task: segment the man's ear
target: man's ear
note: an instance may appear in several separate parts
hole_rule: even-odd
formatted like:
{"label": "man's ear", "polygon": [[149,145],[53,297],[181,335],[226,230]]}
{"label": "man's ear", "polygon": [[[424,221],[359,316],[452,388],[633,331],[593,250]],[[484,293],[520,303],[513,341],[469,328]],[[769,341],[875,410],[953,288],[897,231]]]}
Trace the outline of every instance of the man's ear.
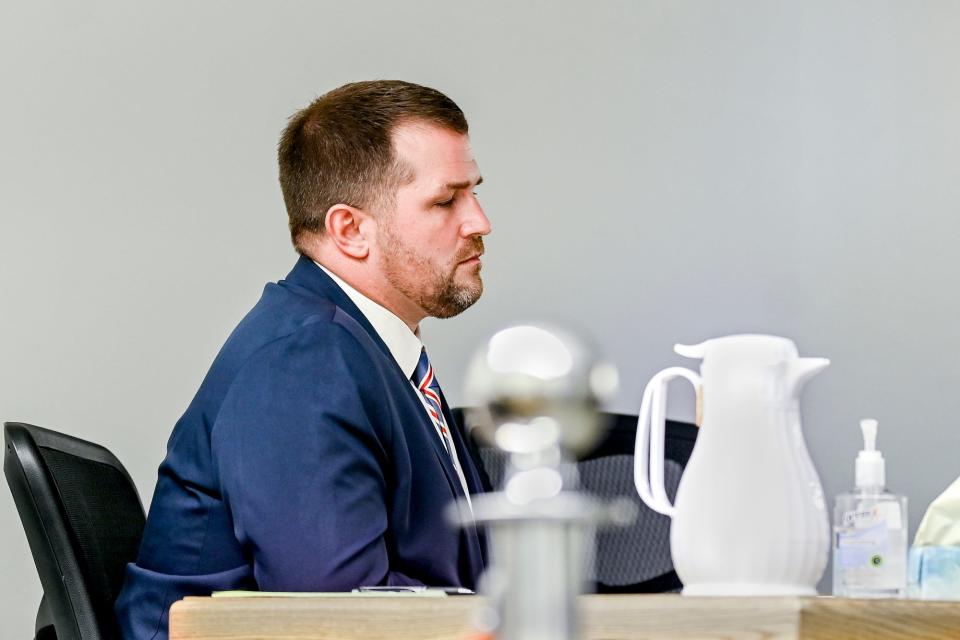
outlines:
{"label": "man's ear", "polygon": [[325,227],[326,235],[341,252],[354,259],[363,259],[368,256],[370,249],[370,239],[364,233],[366,225],[361,225],[370,215],[358,208],[343,204],[336,204],[328,209],[325,219]]}

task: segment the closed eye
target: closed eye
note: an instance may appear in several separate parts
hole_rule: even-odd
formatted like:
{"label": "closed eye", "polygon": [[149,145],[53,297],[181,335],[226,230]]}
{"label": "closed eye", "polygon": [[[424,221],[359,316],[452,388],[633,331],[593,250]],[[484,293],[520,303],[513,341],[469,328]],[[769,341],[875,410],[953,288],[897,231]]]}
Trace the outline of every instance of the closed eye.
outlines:
{"label": "closed eye", "polygon": [[442,207],[444,208],[448,208],[452,206],[455,200],[455,197],[451,197],[451,198],[445,201],[436,203],[435,207],[436,206]]}

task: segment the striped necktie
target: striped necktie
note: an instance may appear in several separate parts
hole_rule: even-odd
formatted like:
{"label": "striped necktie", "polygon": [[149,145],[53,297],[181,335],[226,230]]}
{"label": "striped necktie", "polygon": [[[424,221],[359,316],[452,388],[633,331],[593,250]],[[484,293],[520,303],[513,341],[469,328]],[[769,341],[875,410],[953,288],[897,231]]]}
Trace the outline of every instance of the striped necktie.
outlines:
{"label": "striped necktie", "polygon": [[414,384],[420,392],[424,399],[433,424],[445,447],[449,451],[452,443],[447,425],[443,415],[439,384],[437,383],[432,366],[429,361],[425,348],[423,348],[412,378]]}
{"label": "striped necktie", "polygon": [[462,469],[459,460],[452,436],[443,414],[440,388],[424,347],[421,351],[420,358],[411,379],[421,395],[435,429],[445,448],[450,455],[453,466],[459,478],[468,502],[470,502],[470,492]]}

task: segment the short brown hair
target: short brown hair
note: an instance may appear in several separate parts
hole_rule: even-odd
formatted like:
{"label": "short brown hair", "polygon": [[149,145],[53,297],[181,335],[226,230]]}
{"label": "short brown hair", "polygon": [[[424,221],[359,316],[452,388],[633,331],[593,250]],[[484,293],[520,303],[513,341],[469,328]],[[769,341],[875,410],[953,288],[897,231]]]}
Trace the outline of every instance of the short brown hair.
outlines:
{"label": "short brown hair", "polygon": [[469,127],[462,111],[451,99],[436,90],[404,81],[380,80],[346,84],[323,95],[292,116],[280,139],[278,151],[279,178],[288,215],[291,237],[297,252],[304,253],[300,240],[303,232],[323,232],[325,215],[331,206],[341,203],[363,208],[376,204],[390,202],[398,186],[411,177],[408,169],[397,162],[391,142],[392,131],[400,123],[410,120],[422,120],[466,134]]}

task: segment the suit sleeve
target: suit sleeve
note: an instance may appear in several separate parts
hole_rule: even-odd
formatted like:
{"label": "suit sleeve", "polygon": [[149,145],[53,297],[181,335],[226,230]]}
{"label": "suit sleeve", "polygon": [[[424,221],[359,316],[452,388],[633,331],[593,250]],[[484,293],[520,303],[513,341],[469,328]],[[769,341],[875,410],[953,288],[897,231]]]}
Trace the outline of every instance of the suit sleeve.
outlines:
{"label": "suit sleeve", "polygon": [[[376,385],[376,369],[364,351],[348,340],[321,339],[307,331],[265,347],[245,365],[224,401],[215,423],[213,445],[223,494],[229,505],[235,534],[254,565],[254,575],[261,591],[346,591],[361,585],[392,584],[421,584],[413,578],[391,570],[388,509],[389,429],[382,415],[383,385]],[[371,393],[379,386],[380,398]]]}

